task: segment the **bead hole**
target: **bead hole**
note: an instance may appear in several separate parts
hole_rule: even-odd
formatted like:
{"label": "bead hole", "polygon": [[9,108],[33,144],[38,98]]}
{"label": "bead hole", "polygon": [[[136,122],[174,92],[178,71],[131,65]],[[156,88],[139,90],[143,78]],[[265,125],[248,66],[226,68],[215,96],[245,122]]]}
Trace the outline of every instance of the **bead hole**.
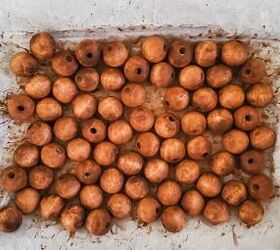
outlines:
{"label": "bead hole", "polygon": [[142,73],[142,69],[140,68],[136,68],[136,74],[138,75]]}
{"label": "bead hole", "polygon": [[72,62],[73,59],[71,55],[67,55],[66,57],[66,61],[71,62]]}
{"label": "bead hole", "polygon": [[17,109],[22,112],[22,110],[23,112],[25,108],[23,107],[25,106],[20,105],[16,107],[18,108]]}
{"label": "bead hole", "polygon": [[246,115],[245,118],[246,121],[251,121],[252,118],[251,115]]}
{"label": "bead hole", "polygon": [[184,55],[186,51],[186,50],[184,47],[180,47],[179,49],[179,53],[182,55]]}
{"label": "bead hole", "polygon": [[11,173],[8,173],[8,178],[11,179],[15,178],[15,174],[13,172],[9,172]]}
{"label": "bead hole", "polygon": [[90,173],[89,172],[85,172],[84,175],[85,177],[89,177],[90,175]]}
{"label": "bead hole", "polygon": [[260,188],[261,187],[257,184],[253,184],[252,188],[256,191],[258,191]]}
{"label": "bead hole", "polygon": [[206,152],[205,153],[204,152],[202,156],[205,157],[209,154]]}
{"label": "bead hole", "polygon": [[92,127],[94,128],[90,128],[90,133],[95,134],[97,132],[96,128]]}
{"label": "bead hole", "polygon": [[246,73],[247,75],[251,73],[251,70],[250,69],[246,69],[245,71],[245,75]]}
{"label": "bead hole", "polygon": [[141,144],[138,142],[136,145],[138,149],[141,149]]}
{"label": "bead hole", "polygon": [[254,159],[250,158],[249,160],[248,158],[248,163],[250,164],[254,163]]}
{"label": "bead hole", "polygon": [[87,55],[87,59],[88,57],[89,59],[93,57],[93,55],[90,51]]}
{"label": "bead hole", "polygon": [[168,117],[168,118],[170,122],[174,122],[176,120],[171,116]]}

